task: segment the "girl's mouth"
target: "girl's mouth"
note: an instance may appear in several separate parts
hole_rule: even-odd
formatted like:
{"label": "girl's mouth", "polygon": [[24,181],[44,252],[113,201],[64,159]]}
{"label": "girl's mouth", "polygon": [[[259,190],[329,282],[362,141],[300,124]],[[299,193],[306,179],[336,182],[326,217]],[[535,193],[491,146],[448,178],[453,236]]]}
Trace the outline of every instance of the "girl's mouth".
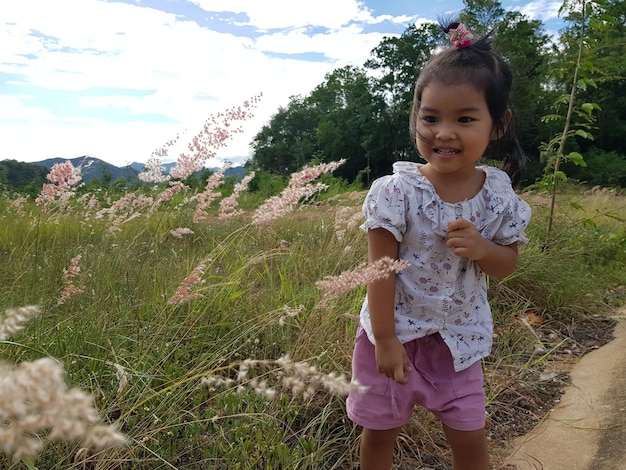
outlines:
{"label": "girl's mouth", "polygon": [[459,153],[460,153],[460,151],[456,149],[448,148],[433,148],[434,152],[442,156],[453,156]]}

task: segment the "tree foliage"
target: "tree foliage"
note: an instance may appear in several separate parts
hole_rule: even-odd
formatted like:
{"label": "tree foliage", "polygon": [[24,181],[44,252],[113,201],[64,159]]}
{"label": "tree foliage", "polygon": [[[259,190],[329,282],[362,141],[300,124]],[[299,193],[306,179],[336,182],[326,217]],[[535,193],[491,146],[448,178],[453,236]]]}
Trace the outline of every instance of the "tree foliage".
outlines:
{"label": "tree foliage", "polygon": [[42,166],[39,166],[14,160],[4,160],[0,162],[0,186],[8,187],[28,194],[35,195],[40,191],[43,184],[46,180],[48,169]]}

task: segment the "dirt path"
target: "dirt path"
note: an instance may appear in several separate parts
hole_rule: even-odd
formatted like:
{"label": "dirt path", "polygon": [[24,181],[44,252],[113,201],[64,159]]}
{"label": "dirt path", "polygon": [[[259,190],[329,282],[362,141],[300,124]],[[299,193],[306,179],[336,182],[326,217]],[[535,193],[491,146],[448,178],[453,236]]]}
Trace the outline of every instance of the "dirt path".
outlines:
{"label": "dirt path", "polygon": [[512,442],[509,457],[502,468],[524,470],[626,470],[626,309],[622,309],[617,318],[618,322],[614,332],[615,338],[604,346],[585,355],[575,366],[571,374],[572,382],[559,402],[540,425],[528,434]]}

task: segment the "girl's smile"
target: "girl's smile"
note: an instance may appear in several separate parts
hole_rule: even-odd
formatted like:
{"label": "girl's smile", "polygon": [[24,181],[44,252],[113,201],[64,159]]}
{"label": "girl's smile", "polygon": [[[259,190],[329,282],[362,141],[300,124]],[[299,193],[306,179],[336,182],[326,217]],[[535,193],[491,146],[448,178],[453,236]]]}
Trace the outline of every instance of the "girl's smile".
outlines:
{"label": "girl's smile", "polygon": [[442,157],[442,158],[456,156],[459,152],[459,151],[455,149],[439,147],[439,148],[432,149]]}

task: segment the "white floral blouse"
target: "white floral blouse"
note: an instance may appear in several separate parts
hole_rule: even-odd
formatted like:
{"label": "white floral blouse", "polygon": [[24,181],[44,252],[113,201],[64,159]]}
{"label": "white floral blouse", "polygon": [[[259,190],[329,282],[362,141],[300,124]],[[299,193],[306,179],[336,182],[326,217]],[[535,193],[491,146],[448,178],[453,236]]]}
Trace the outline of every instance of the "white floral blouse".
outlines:
{"label": "white floral blouse", "polygon": [[[409,261],[412,265],[396,275],[395,319],[397,336],[403,343],[438,332],[447,344],[454,359],[455,370],[462,370],[491,353],[493,324],[487,297],[487,276],[473,260],[456,256],[446,244],[446,228],[451,219],[462,218],[471,221],[485,238],[501,245],[528,243],[524,232],[531,215],[531,208],[513,191],[508,175],[499,169],[485,166],[478,167],[487,174],[482,188],[473,198],[457,203],[448,203],[441,200],[429,180],[421,174],[417,163],[402,161],[394,163],[393,174],[382,177],[374,181],[362,207],[367,221],[360,227],[365,231],[375,228],[383,228],[390,231],[399,243],[399,258]],[[361,310],[361,324],[374,344],[367,298]]]}

